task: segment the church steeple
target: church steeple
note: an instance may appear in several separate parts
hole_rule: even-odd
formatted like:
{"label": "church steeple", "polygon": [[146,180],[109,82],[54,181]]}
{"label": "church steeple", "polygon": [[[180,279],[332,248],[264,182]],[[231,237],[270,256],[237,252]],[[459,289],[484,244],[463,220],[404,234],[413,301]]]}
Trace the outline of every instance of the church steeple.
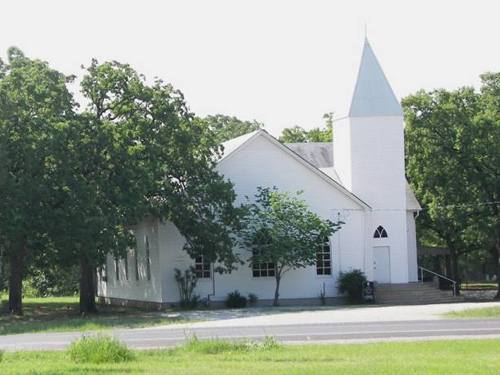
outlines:
{"label": "church steeple", "polygon": [[362,56],[356,84],[349,111],[349,117],[364,117],[387,116],[402,116],[402,109],[367,39],[365,39]]}

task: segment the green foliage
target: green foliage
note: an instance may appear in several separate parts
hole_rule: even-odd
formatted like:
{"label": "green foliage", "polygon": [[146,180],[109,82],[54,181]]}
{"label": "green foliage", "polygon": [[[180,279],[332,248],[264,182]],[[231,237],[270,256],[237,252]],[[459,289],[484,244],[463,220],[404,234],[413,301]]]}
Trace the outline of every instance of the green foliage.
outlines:
{"label": "green foliage", "polygon": [[256,305],[258,301],[258,297],[257,295],[253,293],[249,293],[248,296],[247,301],[248,299],[248,305],[250,306],[254,306]]}
{"label": "green foliage", "polygon": [[333,112],[322,115],[325,120],[325,127],[321,128],[317,127],[312,129],[308,131],[299,126],[295,126],[290,128],[285,128],[282,132],[282,134],[279,138],[280,141],[284,143],[294,143],[317,142],[332,142],[333,138]]}
{"label": "green foliage", "polygon": [[500,73],[489,73],[481,76],[482,84],[479,93],[470,87],[461,88],[453,91],[437,90],[430,92],[421,91],[404,99],[403,106],[405,110],[406,171],[417,197],[425,208],[417,221],[422,238],[431,245],[444,245],[450,249],[452,260],[453,278],[460,278],[458,258],[473,253],[474,257],[489,258],[496,269],[496,274],[500,276],[499,256],[500,252],[500,154]]}
{"label": "green foliage", "polygon": [[74,362],[92,364],[126,362],[134,359],[134,353],[116,339],[105,336],[83,336],[82,338],[72,343],[67,350],[69,356]]}
{"label": "green foliage", "polygon": [[0,350],[0,364],[2,362],[4,355],[4,351]]}
{"label": "green foliage", "polygon": [[22,278],[28,263],[32,260],[51,256],[46,233],[46,227],[51,210],[51,201],[53,194],[54,177],[51,173],[56,159],[52,141],[58,137],[58,129],[66,125],[71,120],[74,102],[65,84],[72,79],[52,69],[46,62],[29,59],[18,49],[13,47],[8,50],[8,63],[1,66],[0,83],[0,194],[0,239],[5,257],[8,261],[11,275],[9,310],[17,314],[21,313]]}
{"label": "green foliage", "polygon": [[363,285],[367,280],[365,275],[360,269],[356,269],[348,272],[341,272],[339,276],[338,283],[338,288],[339,292],[343,294],[346,293],[348,301],[352,303],[358,303],[362,302]]}
{"label": "green foliage", "polygon": [[175,269],[175,279],[177,283],[180,297],[180,301],[179,304],[181,308],[186,309],[193,309],[197,307],[200,301],[199,296],[194,294],[194,290],[197,283],[197,279],[194,267],[189,268],[191,269],[186,269],[183,273],[179,269]]}
{"label": "green foliage", "polygon": [[327,219],[323,219],[309,209],[305,201],[299,199],[300,192],[294,195],[286,192],[280,192],[275,188],[271,189],[258,187],[254,202],[248,202],[246,206],[246,215],[242,221],[244,225],[242,231],[242,244],[251,251],[250,264],[259,263],[274,263],[276,286],[274,304],[278,304],[280,282],[283,274],[293,269],[302,268],[316,264],[317,251],[327,238],[340,228],[341,223],[334,223]]}
{"label": "green foliage", "polygon": [[198,120],[207,126],[215,134],[215,138],[218,143],[221,143],[233,138],[249,133],[256,130],[262,129],[264,126],[263,124],[254,120],[250,121],[241,120],[233,116],[228,116],[220,114],[215,115],[210,115]]}
{"label": "green foliage", "polygon": [[20,310],[21,282],[25,272],[27,259],[41,269],[56,264],[65,267],[79,265],[82,280],[80,294],[82,312],[94,312],[94,276],[96,268],[105,262],[107,254],[120,258],[135,241],[131,228],[146,217],[172,221],[186,239],[185,250],[192,256],[202,255],[210,262],[218,262],[223,269],[232,269],[238,260],[234,253],[234,228],[238,226],[238,211],[233,206],[235,195],[231,184],[215,171],[216,157],[223,152],[215,134],[207,125],[196,120],[188,109],[181,92],[159,80],[150,84],[128,65],[115,62],[100,63],[95,60],[87,67],[81,83],[81,91],[87,104],[82,111],[76,112],[74,100],[65,85],[69,78],[49,68],[46,63],[26,58],[18,49],[9,50],[9,64],[1,67],[0,90],[0,189],[0,240],[16,279],[19,303],[11,309]]}
{"label": "green foliage", "polygon": [[229,308],[243,308],[247,306],[248,301],[246,297],[241,295],[238,290],[229,293],[228,294],[225,301],[225,306]]}
{"label": "green foliage", "polygon": [[78,294],[79,284],[79,271],[77,266],[62,267],[56,264],[52,264],[42,268],[33,268],[23,282],[23,295],[29,297],[69,296]]}

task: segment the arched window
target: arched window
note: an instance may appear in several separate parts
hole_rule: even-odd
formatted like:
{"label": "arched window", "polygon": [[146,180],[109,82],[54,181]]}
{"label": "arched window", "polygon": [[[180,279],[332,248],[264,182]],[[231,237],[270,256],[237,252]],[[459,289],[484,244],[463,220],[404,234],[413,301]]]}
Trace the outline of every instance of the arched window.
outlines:
{"label": "arched window", "polygon": [[387,232],[386,231],[382,226],[378,226],[374,233],[374,238],[387,238],[388,236]]}

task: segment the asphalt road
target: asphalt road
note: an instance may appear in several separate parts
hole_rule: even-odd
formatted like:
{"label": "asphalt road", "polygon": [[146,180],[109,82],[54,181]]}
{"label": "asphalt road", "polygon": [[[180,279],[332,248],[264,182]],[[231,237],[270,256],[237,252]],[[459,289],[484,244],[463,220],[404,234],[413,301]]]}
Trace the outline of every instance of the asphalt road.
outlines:
{"label": "asphalt road", "polygon": [[[500,338],[500,320],[434,320],[427,321],[368,322],[364,323],[297,324],[289,325],[237,327],[199,328],[189,328],[157,327],[141,329],[117,330],[109,333],[125,343],[132,348],[140,349],[166,347],[170,347],[181,344],[189,337],[194,334],[200,339],[218,338],[232,340],[240,340],[245,339],[260,340],[268,336],[273,336],[279,341],[287,344],[300,343],[338,343],[406,340],[426,340],[464,338]],[[64,349],[68,344],[82,335],[81,333],[38,333],[0,336],[0,350],[14,351],[19,350],[57,350]]]}

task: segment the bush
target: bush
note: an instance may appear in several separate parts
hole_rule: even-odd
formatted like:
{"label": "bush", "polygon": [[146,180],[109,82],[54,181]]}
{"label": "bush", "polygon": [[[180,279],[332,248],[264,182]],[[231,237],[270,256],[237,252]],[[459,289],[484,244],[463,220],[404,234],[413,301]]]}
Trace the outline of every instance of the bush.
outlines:
{"label": "bush", "polygon": [[194,294],[194,290],[197,283],[197,279],[194,267],[191,268],[182,272],[178,269],[175,269],[175,279],[177,283],[179,291],[180,299],[179,306],[184,309],[194,309],[199,305],[200,301],[200,297]]}
{"label": "bush", "polygon": [[231,308],[242,308],[246,307],[247,303],[247,298],[243,296],[239,293],[240,292],[236,290],[228,294],[225,303],[226,307]]}
{"label": "bush", "polygon": [[73,361],[80,363],[91,363],[95,364],[104,363],[112,363],[123,362],[131,360],[134,358],[133,352],[117,340],[113,338],[105,336],[83,336],[82,338],[72,343],[68,349],[68,354]]}
{"label": "bush", "polygon": [[348,301],[352,303],[358,303],[362,302],[363,284],[367,281],[366,277],[362,271],[358,269],[356,269],[349,272],[343,273],[341,272],[339,277],[338,284],[338,289],[341,294],[346,293]]}
{"label": "bush", "polygon": [[251,292],[248,296],[248,302],[249,306],[255,306],[257,304],[258,298],[256,294],[252,293]]}

